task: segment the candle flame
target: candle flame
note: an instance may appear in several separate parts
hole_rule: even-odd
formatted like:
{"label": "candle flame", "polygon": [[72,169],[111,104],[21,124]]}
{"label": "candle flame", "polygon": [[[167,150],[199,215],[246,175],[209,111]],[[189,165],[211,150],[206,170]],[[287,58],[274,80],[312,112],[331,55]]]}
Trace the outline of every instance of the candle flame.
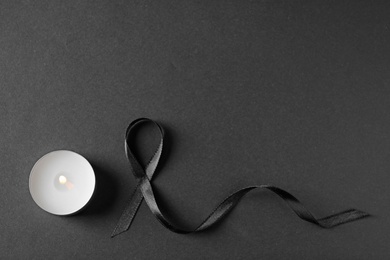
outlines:
{"label": "candle flame", "polygon": [[60,177],[59,175],[59,183],[61,184],[65,184],[67,182],[67,178],[65,176],[61,175]]}
{"label": "candle flame", "polygon": [[74,188],[74,184],[72,182],[68,181],[66,177],[62,175],[60,176],[59,177],[59,183],[63,185],[65,185],[65,187],[69,190],[70,190]]}

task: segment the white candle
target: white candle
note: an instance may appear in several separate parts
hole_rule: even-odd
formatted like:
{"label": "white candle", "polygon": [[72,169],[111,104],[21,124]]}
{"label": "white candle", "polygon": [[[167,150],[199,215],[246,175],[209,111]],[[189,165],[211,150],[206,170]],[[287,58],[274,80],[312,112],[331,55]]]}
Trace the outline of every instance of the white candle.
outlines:
{"label": "white candle", "polygon": [[92,167],[85,158],[75,152],[63,150],[51,152],[43,156],[36,162],[31,171],[29,181],[29,187],[31,195],[36,204],[47,212],[57,215],[67,215],[75,213],[82,209],[88,203],[92,196],[95,188],[95,175]]}

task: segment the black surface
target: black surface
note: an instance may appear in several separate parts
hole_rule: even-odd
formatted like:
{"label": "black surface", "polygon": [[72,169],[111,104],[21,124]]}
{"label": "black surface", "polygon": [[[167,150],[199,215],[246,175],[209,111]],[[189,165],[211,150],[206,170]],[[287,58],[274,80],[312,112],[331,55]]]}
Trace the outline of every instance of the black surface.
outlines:
{"label": "black surface", "polygon": [[[390,257],[390,206],[390,173],[390,72],[390,6],[384,1],[317,1],[106,1],[1,1],[0,6],[0,133],[1,137],[0,170],[0,258],[31,259],[53,258],[184,259],[314,259],[385,259]],[[279,198],[268,192],[255,192],[245,198],[231,215],[218,227],[202,234],[179,235],[162,228],[143,203],[129,232],[111,240],[110,235],[135,185],[124,154],[123,141],[126,124],[138,117],[152,117],[168,129],[169,153],[154,182],[162,202],[183,223],[195,227],[225,195],[243,186],[253,184],[274,184],[291,192],[319,217],[353,207],[370,212],[374,217],[326,230],[299,220]],[[95,166],[99,192],[90,206],[81,214],[70,217],[57,217],[44,212],[33,202],[28,189],[28,175],[35,161],[46,153],[58,149],[71,149],[84,155]]]}

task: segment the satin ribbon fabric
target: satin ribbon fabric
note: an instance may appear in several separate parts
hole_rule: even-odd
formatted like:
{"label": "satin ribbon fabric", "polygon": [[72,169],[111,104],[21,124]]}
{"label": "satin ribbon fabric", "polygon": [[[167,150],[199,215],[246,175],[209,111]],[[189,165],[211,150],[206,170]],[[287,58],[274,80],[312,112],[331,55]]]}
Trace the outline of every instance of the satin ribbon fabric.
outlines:
{"label": "satin ribbon fabric", "polygon": [[[132,172],[138,183],[137,187],[133,193],[129,202],[120,218],[118,223],[111,236],[113,237],[122,233],[128,230],[144,198],[151,211],[164,227],[173,232],[184,234],[202,231],[214,225],[223,219],[237,204],[244,195],[255,189],[266,189],[273,192],[285,201],[288,205],[300,218],[323,228],[329,228],[370,216],[369,214],[359,210],[351,209],[319,219],[315,218],[311,212],[305,208],[299,200],[283,189],[269,185],[256,185],[243,188],[233,193],[223,200],[210,214],[207,218],[202,221],[200,225],[193,229],[183,229],[170,222],[167,218],[161,211],[157,203],[151,182],[155,172],[163,150],[164,130],[158,123],[150,119],[144,118],[139,118],[130,123],[126,131],[125,142],[125,147],[126,155],[129,161]],[[160,142],[154,154],[147,165],[143,167],[136,158],[129,143],[130,139],[134,133],[135,128],[141,124],[151,123],[159,130],[160,136]]]}

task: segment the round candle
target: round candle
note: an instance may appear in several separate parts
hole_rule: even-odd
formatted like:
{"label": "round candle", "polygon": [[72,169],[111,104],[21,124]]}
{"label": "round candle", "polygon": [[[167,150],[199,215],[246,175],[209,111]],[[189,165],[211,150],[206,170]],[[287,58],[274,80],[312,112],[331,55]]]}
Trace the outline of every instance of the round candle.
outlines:
{"label": "round candle", "polygon": [[88,161],[82,156],[74,152],[65,150],[60,150],[48,153],[39,159],[32,168],[29,179],[29,187],[31,195],[36,204],[44,210],[55,215],[66,215],[73,214],[79,211],[88,203],[92,196],[95,188],[95,175],[92,167]]}

